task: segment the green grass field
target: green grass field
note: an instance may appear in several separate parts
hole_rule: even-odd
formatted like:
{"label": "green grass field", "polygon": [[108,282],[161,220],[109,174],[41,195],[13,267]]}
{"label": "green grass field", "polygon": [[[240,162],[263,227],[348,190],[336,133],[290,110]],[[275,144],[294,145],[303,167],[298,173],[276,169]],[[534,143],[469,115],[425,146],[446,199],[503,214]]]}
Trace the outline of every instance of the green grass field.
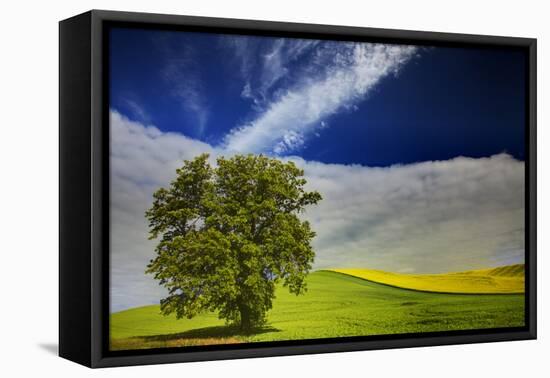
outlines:
{"label": "green grass field", "polygon": [[308,292],[302,296],[291,295],[284,288],[279,288],[266,326],[249,334],[243,334],[236,328],[228,326],[213,313],[202,315],[192,319],[177,319],[173,316],[161,316],[158,305],[141,307],[111,314],[111,350],[119,350],[248,342],[391,334],[524,326],[524,294],[496,294],[488,295],[431,293],[388,286],[345,274],[329,271],[317,271],[308,276]]}

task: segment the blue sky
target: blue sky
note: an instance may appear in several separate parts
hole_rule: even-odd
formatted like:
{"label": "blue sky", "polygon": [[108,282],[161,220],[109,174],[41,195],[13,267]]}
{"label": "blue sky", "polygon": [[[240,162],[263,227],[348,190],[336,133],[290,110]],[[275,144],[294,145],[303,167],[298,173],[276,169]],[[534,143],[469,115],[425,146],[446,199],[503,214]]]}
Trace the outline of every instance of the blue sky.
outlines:
{"label": "blue sky", "polygon": [[304,170],[308,189],[320,191],[324,200],[301,215],[317,233],[312,243],[316,255],[313,270],[327,268],[367,268],[406,273],[433,273],[471,270],[524,262],[524,194],[525,62],[521,52],[509,50],[430,47],[205,34],[132,29],[112,29],[110,59],[111,311],[137,306],[155,303],[167,293],[152,277],[143,273],[154,253],[155,241],[147,239],[148,227],[144,214],[151,204],[153,191],[168,185],[183,161],[208,152],[213,163],[217,157],[243,153],[262,153],[293,161]]}
{"label": "blue sky", "polygon": [[[331,163],[385,166],[431,160],[444,160],[458,156],[481,157],[506,152],[519,159],[524,160],[525,80],[525,57],[520,51],[430,47],[416,49],[393,73],[382,75],[374,86],[352,100],[346,100],[335,110],[326,113],[314,120],[317,124],[301,137],[300,146],[280,152],[276,155],[299,155],[305,159]],[[285,91],[291,90],[306,80],[316,80],[336,65],[332,59],[340,50],[338,43],[300,40],[282,40],[276,38],[126,29],[116,29],[111,32],[111,107],[133,120],[153,124],[162,131],[174,131],[213,145],[223,145],[224,140],[231,131],[257,119],[279,100]],[[274,145],[262,145],[256,152],[273,152]]]}

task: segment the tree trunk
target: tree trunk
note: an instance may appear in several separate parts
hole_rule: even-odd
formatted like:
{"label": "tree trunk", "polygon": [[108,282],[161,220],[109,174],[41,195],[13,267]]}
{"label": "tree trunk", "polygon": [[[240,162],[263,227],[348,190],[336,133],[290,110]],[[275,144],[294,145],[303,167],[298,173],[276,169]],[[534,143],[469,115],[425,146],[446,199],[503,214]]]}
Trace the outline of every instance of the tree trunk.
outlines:
{"label": "tree trunk", "polygon": [[241,321],[240,325],[240,329],[244,331],[248,331],[250,330],[252,325],[251,322],[249,310],[245,306],[239,306],[240,314]]}

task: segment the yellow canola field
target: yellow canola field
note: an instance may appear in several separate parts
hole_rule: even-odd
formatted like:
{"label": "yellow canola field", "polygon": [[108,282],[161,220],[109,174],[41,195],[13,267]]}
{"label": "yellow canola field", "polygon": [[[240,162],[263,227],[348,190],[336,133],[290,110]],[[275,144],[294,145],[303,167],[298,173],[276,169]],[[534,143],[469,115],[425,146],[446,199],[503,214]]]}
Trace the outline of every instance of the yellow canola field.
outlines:
{"label": "yellow canola field", "polygon": [[448,293],[489,294],[503,294],[524,293],[525,289],[524,278],[524,264],[517,264],[488,269],[452,273],[432,274],[404,274],[366,269],[331,269],[329,270],[396,287],[421,291]]}

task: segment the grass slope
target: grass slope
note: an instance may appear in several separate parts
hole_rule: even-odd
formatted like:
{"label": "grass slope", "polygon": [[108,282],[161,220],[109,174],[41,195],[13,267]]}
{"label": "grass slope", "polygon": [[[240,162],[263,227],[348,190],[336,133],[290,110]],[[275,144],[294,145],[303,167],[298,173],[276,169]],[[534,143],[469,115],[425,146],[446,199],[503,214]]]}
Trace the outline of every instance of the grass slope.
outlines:
{"label": "grass slope", "polygon": [[400,289],[329,271],[317,271],[308,276],[308,292],[302,296],[291,295],[283,288],[278,288],[273,307],[269,314],[269,325],[250,334],[243,334],[236,328],[228,326],[213,313],[204,314],[192,319],[177,319],[173,316],[164,316],[159,313],[159,306],[146,306],[111,314],[111,349],[116,350],[245,342],[324,338],[348,336],[371,335],[524,326],[524,298],[523,294],[509,295],[463,295],[430,293]]}
{"label": "grass slope", "polygon": [[489,269],[453,273],[416,275],[412,274],[401,274],[376,270],[362,269],[332,269],[331,271],[339,272],[371,281],[401,288],[431,292],[446,293],[491,294],[497,294],[524,293],[524,264],[512,265]]}

